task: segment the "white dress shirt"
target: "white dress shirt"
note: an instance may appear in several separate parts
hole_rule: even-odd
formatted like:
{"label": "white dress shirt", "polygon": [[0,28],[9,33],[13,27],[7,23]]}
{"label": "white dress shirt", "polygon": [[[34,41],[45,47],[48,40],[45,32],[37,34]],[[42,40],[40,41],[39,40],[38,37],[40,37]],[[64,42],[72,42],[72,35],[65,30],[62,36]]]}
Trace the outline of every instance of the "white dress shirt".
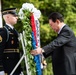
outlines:
{"label": "white dress shirt", "polygon": [[9,26],[9,27],[13,29],[15,27],[7,23],[5,24]]}
{"label": "white dress shirt", "polygon": [[60,29],[58,32],[58,35],[60,33],[62,29],[66,24],[64,24]]}

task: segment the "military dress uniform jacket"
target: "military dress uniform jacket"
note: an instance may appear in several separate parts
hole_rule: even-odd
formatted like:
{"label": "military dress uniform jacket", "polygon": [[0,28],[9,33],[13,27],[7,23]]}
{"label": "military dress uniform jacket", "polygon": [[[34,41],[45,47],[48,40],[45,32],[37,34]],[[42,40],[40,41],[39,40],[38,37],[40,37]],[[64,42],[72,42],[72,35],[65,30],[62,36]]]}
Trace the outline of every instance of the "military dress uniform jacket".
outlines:
{"label": "military dress uniform jacket", "polygon": [[[18,34],[16,30],[11,28],[7,25],[4,26],[8,29],[8,33],[6,30],[6,34],[8,37],[7,36],[8,39],[5,44],[4,52],[3,57],[3,61],[4,71],[9,75],[15,66],[18,62],[20,58],[19,54],[20,56],[19,51],[18,47],[19,48]],[[20,65],[15,72],[14,74],[17,75],[21,74],[20,73],[20,68],[21,70]],[[9,34],[9,35],[8,36],[8,34]]]}
{"label": "military dress uniform jacket", "polygon": [[61,34],[58,34],[57,38],[49,44],[43,47],[43,48],[45,52],[43,54],[45,58],[49,56],[51,53],[52,55],[52,62],[54,75],[76,75],[76,39],[74,34],[70,28],[66,25],[62,28],[62,29],[60,33]]}
{"label": "military dress uniform jacket", "polygon": [[2,58],[3,54],[3,53],[6,41],[5,42],[6,38],[5,35],[6,37],[6,30],[2,28],[0,28],[0,71],[1,71],[5,70],[3,68],[3,64],[2,60],[3,56]]}

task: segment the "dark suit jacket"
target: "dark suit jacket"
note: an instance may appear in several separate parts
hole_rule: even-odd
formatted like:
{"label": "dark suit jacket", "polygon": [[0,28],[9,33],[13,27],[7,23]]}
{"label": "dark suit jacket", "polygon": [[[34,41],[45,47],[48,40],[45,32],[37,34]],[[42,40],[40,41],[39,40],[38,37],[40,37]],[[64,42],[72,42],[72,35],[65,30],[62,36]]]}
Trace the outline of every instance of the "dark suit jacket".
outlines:
{"label": "dark suit jacket", "polygon": [[76,75],[76,39],[74,34],[72,30],[66,25],[62,28],[62,29],[60,33],[55,40],[54,40],[49,44],[43,47],[43,48],[45,52],[42,54],[46,57],[48,57],[52,52],[52,59],[53,69],[54,75],[74,75],[72,74]]}

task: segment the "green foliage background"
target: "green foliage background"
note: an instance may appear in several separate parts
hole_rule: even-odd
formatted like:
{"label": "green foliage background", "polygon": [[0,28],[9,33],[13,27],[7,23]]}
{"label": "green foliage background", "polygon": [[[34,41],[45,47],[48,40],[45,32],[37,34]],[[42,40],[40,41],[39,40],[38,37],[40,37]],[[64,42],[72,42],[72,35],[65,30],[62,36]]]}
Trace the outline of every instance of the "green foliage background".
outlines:
{"label": "green foliage background", "polygon": [[[51,29],[48,23],[48,17],[50,13],[56,11],[57,12],[61,12],[59,13],[63,14],[65,22],[65,23],[69,25],[74,32],[76,36],[76,0],[3,0],[2,3],[3,3],[2,6],[3,9],[11,7],[16,7],[17,8],[17,12],[19,12],[19,10],[22,6],[22,4],[26,2],[33,3],[35,6],[37,8],[41,11],[42,15],[41,13],[41,18],[39,19],[40,21],[40,33],[41,43],[41,47],[42,47],[50,42],[55,38],[57,34]],[[52,69],[51,58],[52,57],[50,57],[46,59],[47,63],[47,66],[45,70],[43,71],[44,75],[53,75]],[[16,26],[15,24],[16,29],[20,32],[22,32],[23,28],[23,26],[20,20],[19,20],[17,24]]]}

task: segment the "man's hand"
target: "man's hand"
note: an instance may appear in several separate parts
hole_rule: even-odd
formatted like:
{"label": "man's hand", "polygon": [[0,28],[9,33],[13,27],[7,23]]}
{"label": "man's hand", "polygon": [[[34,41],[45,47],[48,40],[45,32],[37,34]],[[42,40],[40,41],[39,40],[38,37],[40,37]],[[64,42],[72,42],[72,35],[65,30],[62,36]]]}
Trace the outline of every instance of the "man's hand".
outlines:
{"label": "man's hand", "polygon": [[38,47],[37,48],[36,50],[31,50],[31,54],[34,55],[42,54],[42,48]]}

